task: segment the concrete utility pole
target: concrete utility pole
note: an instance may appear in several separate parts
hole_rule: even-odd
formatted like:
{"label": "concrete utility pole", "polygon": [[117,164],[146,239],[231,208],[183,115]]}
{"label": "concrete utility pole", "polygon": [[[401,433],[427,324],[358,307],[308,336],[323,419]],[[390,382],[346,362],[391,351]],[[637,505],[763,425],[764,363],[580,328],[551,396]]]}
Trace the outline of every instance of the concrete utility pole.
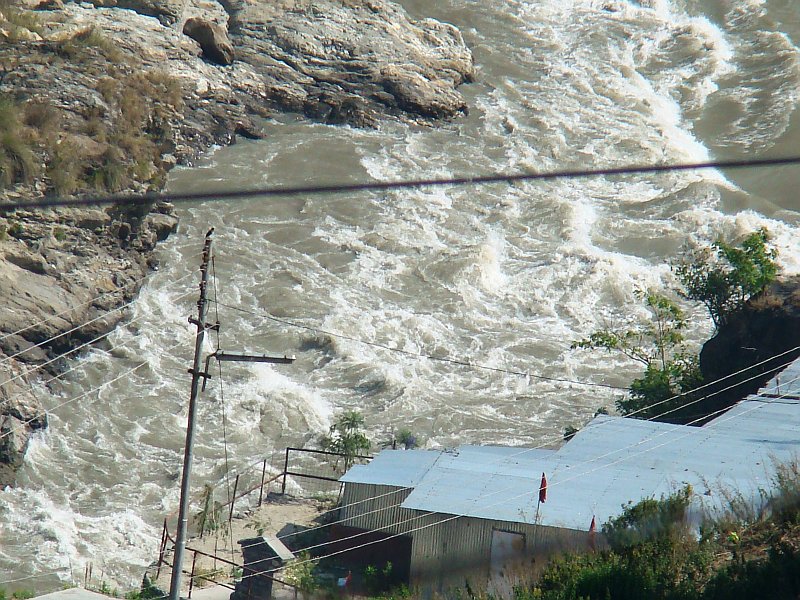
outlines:
{"label": "concrete utility pole", "polygon": [[189,322],[197,326],[197,331],[193,367],[189,371],[192,376],[181,490],[178,523],[169,596],[169,600],[179,600],[181,583],[183,556],[185,552],[188,518],[188,509],[192,456],[193,440],[196,412],[196,401],[200,379],[204,380],[201,389],[205,390],[205,381],[211,377],[208,373],[209,362],[213,357],[220,361],[278,363],[276,364],[290,364],[295,360],[294,356],[274,357],[262,354],[254,355],[218,350],[206,358],[205,369],[201,371],[202,362],[201,355],[206,329],[218,329],[219,323],[212,325],[206,324],[207,306],[207,297],[206,292],[208,277],[208,268],[211,257],[211,248],[213,228],[207,233],[203,254],[201,270],[200,297],[198,301],[198,319],[189,318]]}
{"label": "concrete utility pole", "polygon": [[189,318],[189,322],[196,325],[197,329],[193,367],[188,371],[192,376],[188,415],[178,521],[174,552],[169,596],[169,600],[179,600],[180,594],[183,559],[186,543],[190,480],[192,461],[193,440],[196,417],[196,402],[200,379],[207,377],[207,372],[201,372],[202,362],[201,355],[207,327],[206,320],[208,306],[207,297],[208,268],[210,263],[213,227],[206,235],[202,258],[201,269],[200,296],[197,304],[198,310],[198,319]]}

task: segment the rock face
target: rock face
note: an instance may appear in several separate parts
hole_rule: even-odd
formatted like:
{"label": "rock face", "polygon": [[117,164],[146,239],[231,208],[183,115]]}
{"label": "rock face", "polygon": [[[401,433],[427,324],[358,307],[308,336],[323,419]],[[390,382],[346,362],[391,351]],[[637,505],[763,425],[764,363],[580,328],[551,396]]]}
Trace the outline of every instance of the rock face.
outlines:
{"label": "rock face", "polygon": [[[712,381],[746,369],[747,370],[707,389],[709,398],[703,402],[703,409],[696,411],[709,413],[732,405],[765,385],[774,374],[800,355],[798,350],[787,352],[800,345],[800,278],[787,278],[774,283],[762,294],[750,300],[741,312],[733,316],[728,324],[721,328],[715,336],[704,345],[700,357],[700,365],[705,381]],[[747,368],[765,362],[749,370]]]}
{"label": "rock face", "polygon": [[[160,204],[153,213],[140,220],[101,210],[62,210],[50,212],[15,212],[12,218],[0,218],[5,238],[0,243],[0,409],[0,486],[13,484],[15,470],[21,466],[31,433],[47,425],[47,417],[41,404],[32,392],[30,372],[58,372],[67,358],[74,357],[70,350],[84,343],[98,341],[126,316],[119,307],[133,298],[153,264],[150,255],[158,239],[163,239],[178,226],[172,205]],[[127,230],[127,236],[119,236],[120,230]]]}
{"label": "rock face", "polygon": [[0,485],[10,484],[33,431],[46,425],[46,415],[31,391],[29,370],[40,367],[57,372],[71,348],[107,333],[124,317],[118,308],[135,296],[151,264],[154,245],[175,230],[177,221],[170,206],[101,210],[3,211],[4,201],[53,194],[61,195],[160,189],[170,167],[190,163],[211,145],[234,143],[237,137],[257,138],[263,135],[257,121],[274,110],[291,111],[328,123],[373,126],[385,117],[420,123],[461,116],[468,109],[457,87],[475,76],[472,57],[456,27],[432,20],[412,21],[400,7],[386,0],[96,0],[78,3],[59,0],[9,0],[0,14],[0,391]]}
{"label": "rock face", "polygon": [[348,2],[237,2],[230,6],[232,38],[241,59],[264,73],[265,95],[270,105],[281,109],[299,112],[323,121],[370,125],[383,113],[430,118],[450,118],[466,111],[466,103],[455,87],[475,76],[472,57],[456,27],[432,20],[413,23],[397,5],[379,0],[353,0]]}

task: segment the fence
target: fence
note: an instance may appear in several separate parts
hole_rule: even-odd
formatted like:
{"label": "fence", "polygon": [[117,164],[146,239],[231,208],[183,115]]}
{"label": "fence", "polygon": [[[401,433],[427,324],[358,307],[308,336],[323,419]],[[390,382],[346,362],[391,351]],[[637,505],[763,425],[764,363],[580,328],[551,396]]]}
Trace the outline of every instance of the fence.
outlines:
{"label": "fence", "polygon": [[[233,477],[232,491],[225,489],[225,500],[215,498],[221,491],[208,485],[199,500],[203,507],[196,516],[193,533],[200,536],[220,525],[223,519],[230,525],[237,506],[241,507],[244,500],[248,502],[248,509],[261,506],[271,493],[303,498],[338,498],[341,488],[338,478],[353,464],[362,464],[371,460],[371,456],[353,456],[327,451],[289,447],[281,454],[275,453]],[[190,577],[189,597],[196,581],[212,580],[209,576],[198,572],[197,565],[198,556],[210,558],[213,562],[215,571],[217,562],[236,568],[243,567],[223,557],[186,546],[186,551],[193,553],[191,572],[184,570]],[[175,542],[170,534],[169,520],[174,514],[164,520],[156,572],[156,578],[160,575],[162,565],[172,566],[166,558],[168,545]],[[278,583],[290,585],[272,577],[268,578]]]}
{"label": "fence", "polygon": [[[328,451],[287,447],[285,452],[281,493],[286,494],[288,484],[295,483],[294,489],[299,489],[303,495],[338,495],[341,488],[339,478],[350,466],[371,460],[372,456],[351,456]],[[294,478],[294,483],[287,478]],[[297,480],[303,480],[302,484]]]}
{"label": "fence", "polygon": [[[246,565],[237,563],[219,556],[205,552],[187,545],[185,550],[192,555],[191,570],[182,569],[182,573],[188,576],[189,585],[187,598],[191,599],[194,587],[200,582],[207,582],[227,588],[234,592],[235,586],[227,582],[233,580],[236,573],[246,573]],[[174,545],[175,541],[169,533],[166,519],[165,519],[162,532],[162,539],[160,547],[156,575],[156,580],[160,575],[162,566],[174,567],[166,558],[166,549],[169,542]],[[255,577],[260,577],[293,590],[295,597],[297,596],[298,587],[264,572],[259,572]],[[198,568],[198,556],[210,559],[213,566],[210,571]],[[217,577],[224,574],[224,569],[217,569],[217,562],[230,568],[231,577],[225,577],[226,581],[217,581]]]}

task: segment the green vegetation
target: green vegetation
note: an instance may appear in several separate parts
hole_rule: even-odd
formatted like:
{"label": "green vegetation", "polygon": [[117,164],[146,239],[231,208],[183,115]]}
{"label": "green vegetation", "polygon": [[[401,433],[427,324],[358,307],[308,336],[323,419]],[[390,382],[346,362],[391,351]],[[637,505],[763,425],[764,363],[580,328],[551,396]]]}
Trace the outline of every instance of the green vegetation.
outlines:
{"label": "green vegetation", "polygon": [[113,42],[94,27],[92,26],[81,30],[71,37],[58,45],[57,52],[64,58],[72,62],[80,63],[91,61],[93,57],[93,51],[99,52],[112,63],[118,63],[123,60],[123,55]]}
{"label": "green vegetation", "polygon": [[212,532],[218,530],[223,523],[222,512],[222,504],[214,500],[214,487],[208,484],[205,484],[202,497],[202,503],[203,507],[195,516],[195,521],[201,538],[208,532]]}
{"label": "green vegetation", "polygon": [[17,182],[30,182],[37,172],[37,164],[31,146],[31,139],[22,122],[23,111],[20,105],[7,97],[0,96],[0,188],[9,186]]}
{"label": "green vegetation", "polygon": [[617,401],[617,407],[621,414],[644,419],[658,418],[670,422],[680,422],[684,417],[679,412],[680,407],[690,400],[689,392],[700,384],[702,379],[697,358],[688,353],[684,345],[683,331],[686,326],[685,315],[675,302],[663,295],[652,293],[640,294],[650,315],[650,320],[625,327],[608,327],[593,333],[587,338],[573,343],[571,348],[600,349],[617,352],[644,365],[645,369],[643,376],[634,380],[629,395]]}
{"label": "green vegetation", "polygon": [[323,450],[342,454],[344,458],[343,470],[347,471],[359,455],[369,452],[371,445],[369,440],[361,431],[364,424],[364,418],[359,411],[346,411],[339,416],[330,428],[328,435],[322,437],[320,443]]}
{"label": "green vegetation", "polygon": [[319,588],[320,583],[314,573],[314,571],[317,565],[316,561],[312,560],[310,555],[306,550],[298,554],[295,560],[289,563],[282,572],[282,579],[288,583],[294,586],[306,597]]}
{"label": "green vegetation", "polygon": [[536,582],[516,589],[515,600],[609,600],[646,599],[665,600],[796,599],[800,593],[800,475],[796,464],[779,467],[774,492],[764,494],[772,514],[751,520],[722,519],[705,522],[699,537],[687,523],[687,511],[693,492],[689,486],[661,500],[649,499],[625,507],[621,515],[605,524],[601,529],[609,546],[605,550],[578,555],[567,555],[553,560]]}
{"label": "green vegetation", "polygon": [[157,587],[153,583],[148,577],[147,575],[144,575],[140,589],[131,591],[125,594],[125,600],[152,600],[158,598],[163,598],[163,592]]}
{"label": "green vegetation", "polygon": [[727,323],[731,316],[742,308],[747,300],[763,291],[776,278],[778,271],[777,250],[769,246],[769,233],[765,227],[749,234],[736,246],[719,239],[711,247],[688,253],[672,267],[683,286],[685,297],[704,304],[717,328]]}
{"label": "green vegetation", "polygon": [[3,24],[3,28],[7,33],[4,37],[6,42],[13,45],[30,38],[31,33],[42,34],[42,27],[37,16],[33,11],[21,9],[15,6],[8,0],[0,0],[0,11],[5,20],[0,20]]}
{"label": "green vegetation", "polygon": [[[688,409],[699,396],[692,392],[703,383],[698,357],[688,352],[684,344],[685,314],[674,301],[662,294],[648,293],[641,296],[650,315],[649,320],[624,327],[606,327],[572,344],[572,348],[599,349],[618,352],[644,366],[644,375],[632,381],[629,394],[615,403],[621,415],[677,423],[689,423],[703,417],[703,407],[698,405],[695,410]],[[741,310],[747,300],[760,293],[777,277],[777,251],[769,246],[769,233],[764,227],[749,234],[737,245],[719,240],[709,247],[686,254],[671,267],[684,288],[678,292],[683,298],[703,303],[717,328],[727,323],[732,315]],[[575,432],[565,432],[565,439]]]}
{"label": "green vegetation", "polygon": [[363,582],[367,593],[372,597],[389,592],[394,581],[393,576],[393,566],[391,562],[387,561],[383,566],[370,565],[366,566],[363,572]]}
{"label": "green vegetation", "polygon": [[[17,590],[12,593],[10,597],[13,600],[28,600],[35,597],[35,593],[30,590],[26,590]],[[0,588],[0,600],[5,600],[8,598],[6,590]]]}
{"label": "green vegetation", "polygon": [[[65,86],[88,87],[86,102],[81,102],[80,94],[70,110],[51,104],[39,94],[20,87],[14,95],[0,95],[0,189],[42,181],[48,193],[66,195],[78,193],[117,192],[128,189],[160,188],[164,184],[166,169],[160,158],[172,150],[173,123],[181,117],[183,92],[177,80],[163,73],[152,70],[145,72],[109,37],[98,28],[85,26],[67,38],[25,47],[25,63],[51,71],[64,67]],[[7,0],[0,0],[0,10],[9,22],[2,25],[7,32],[10,23],[29,31],[37,31],[39,27],[36,15],[31,11],[13,8]],[[143,205],[119,210],[122,216],[133,223],[149,211],[150,207]],[[11,72],[19,66],[14,54],[3,57],[0,72]],[[64,63],[81,64],[80,80],[69,81],[76,69]],[[97,93],[102,97],[102,102],[96,101]]]}

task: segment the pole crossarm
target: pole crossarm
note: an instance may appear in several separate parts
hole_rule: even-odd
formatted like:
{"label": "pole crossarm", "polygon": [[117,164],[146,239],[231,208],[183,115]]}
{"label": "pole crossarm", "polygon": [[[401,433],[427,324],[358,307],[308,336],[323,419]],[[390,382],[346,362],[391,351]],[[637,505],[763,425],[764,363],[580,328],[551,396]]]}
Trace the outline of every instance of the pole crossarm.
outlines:
{"label": "pole crossarm", "polygon": [[219,361],[240,362],[275,363],[276,364],[292,364],[296,359],[295,355],[291,356],[284,355],[283,357],[271,356],[264,354],[249,354],[237,352],[218,350],[209,357],[214,358]]}
{"label": "pole crossarm", "polygon": [[246,354],[246,353],[218,350],[213,353],[208,355],[205,362],[205,373],[201,374],[203,378],[202,391],[205,391],[206,385],[206,380],[211,379],[212,376],[209,372],[209,365],[211,360],[215,359],[220,362],[226,361],[231,362],[247,362],[262,363],[285,364],[292,364],[296,359],[295,355],[289,356],[285,355],[282,357],[272,356],[264,354]]}

